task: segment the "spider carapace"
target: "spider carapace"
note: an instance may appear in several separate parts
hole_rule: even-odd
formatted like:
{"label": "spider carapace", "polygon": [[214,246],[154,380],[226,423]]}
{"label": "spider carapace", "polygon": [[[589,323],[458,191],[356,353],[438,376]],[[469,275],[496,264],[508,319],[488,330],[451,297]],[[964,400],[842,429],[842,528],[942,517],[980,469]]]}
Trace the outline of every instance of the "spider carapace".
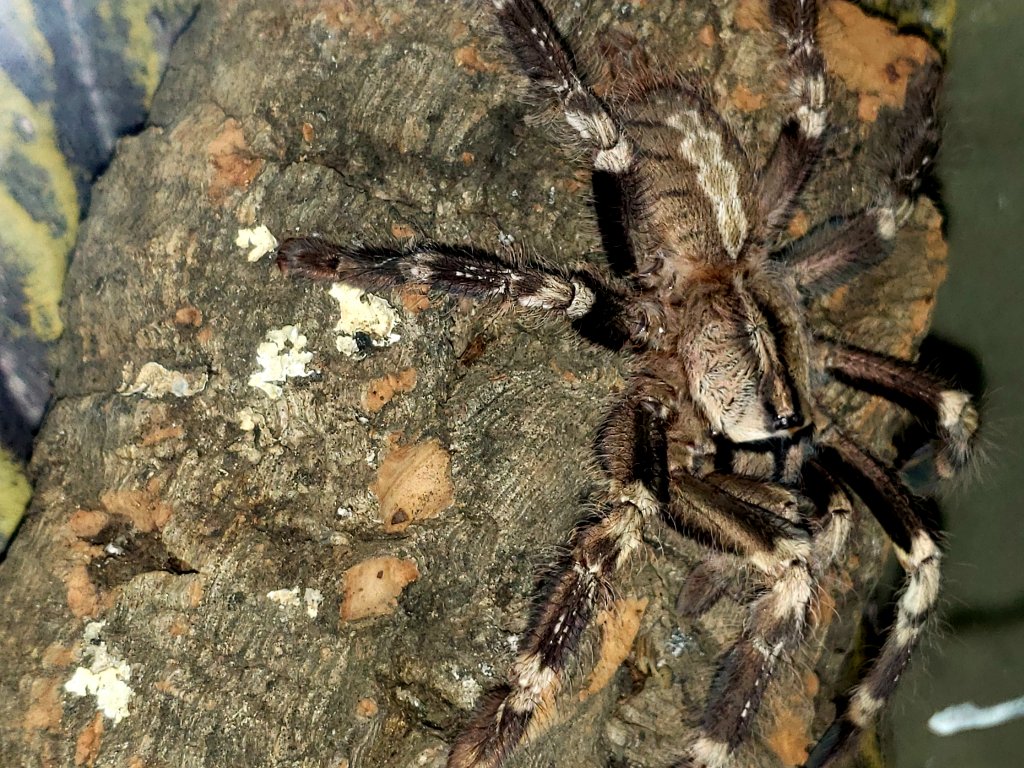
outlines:
{"label": "spider carapace", "polygon": [[[561,686],[584,632],[611,594],[615,576],[643,545],[643,527],[660,522],[706,545],[710,557],[740,557],[760,579],[738,638],[723,656],[694,739],[679,746],[677,768],[739,766],[736,756],[776,668],[804,639],[817,583],[843,550],[851,525],[854,488],[890,537],[907,576],[895,608],[895,622],[840,715],[811,754],[810,765],[833,765],[888,700],[938,596],[940,555],[937,532],[897,473],[833,423],[818,397],[829,379],[882,394],[935,426],[938,474],[949,475],[967,463],[978,417],[969,397],[903,361],[846,345],[812,326],[806,304],[844,285],[886,257],[890,243],[913,208],[921,180],[934,158],[939,138],[935,101],[941,77],[937,65],[924,65],[911,84],[888,167],[884,194],[860,212],[832,220],[793,243],[784,243],[791,212],[822,154],[828,127],[827,78],[818,40],[817,0],[768,0],[770,17],[784,48],[793,106],[766,161],[756,168],[696,78],[666,75],[641,60],[599,99],[549,13],[538,0],[494,0],[493,14],[511,53],[537,94],[562,115],[601,188],[611,191],[623,252],[608,255],[611,269],[554,269],[526,258],[487,253],[474,247],[427,242],[405,247],[337,245],[312,236],[282,242],[276,262],[287,273],[381,290],[415,282],[455,296],[500,300],[565,319],[583,338],[635,357],[625,393],[608,414],[595,442],[605,481],[592,514],[572,532],[564,559],[541,601],[504,685],[490,693],[451,747],[449,768],[495,768],[528,739]],[[684,589],[683,611],[696,615],[711,606],[721,590],[704,572]]]}

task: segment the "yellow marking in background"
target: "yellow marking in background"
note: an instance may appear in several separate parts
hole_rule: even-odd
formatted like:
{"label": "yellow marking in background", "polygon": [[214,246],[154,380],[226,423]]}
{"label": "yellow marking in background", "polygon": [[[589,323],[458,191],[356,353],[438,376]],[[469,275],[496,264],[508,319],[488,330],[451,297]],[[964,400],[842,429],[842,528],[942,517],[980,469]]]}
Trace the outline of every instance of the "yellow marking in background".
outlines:
{"label": "yellow marking in background", "polygon": [[[37,220],[21,206],[9,188],[0,185],[0,258],[8,259],[17,274],[24,275],[23,289],[32,331],[41,341],[53,341],[63,332],[59,309],[68,255],[73,245],[77,231],[79,212],[73,177],[58,146],[54,124],[47,110],[34,104],[18,90],[5,72],[0,71],[0,144],[8,153],[17,151],[35,168],[48,178],[45,188],[52,194],[56,209],[52,213],[64,220],[65,232],[55,233],[51,223]],[[32,137],[26,139],[16,126],[20,123],[28,127]],[[0,174],[4,168],[0,159]]]}
{"label": "yellow marking in background", "polygon": [[156,49],[154,36],[147,19],[156,3],[133,0],[99,0],[96,7],[97,14],[112,35],[118,31],[117,27],[119,22],[124,24],[127,34],[124,47],[119,52],[124,59],[132,79],[144,92],[144,110],[149,111],[154,93],[159,83],[161,75],[161,63],[159,53]]}
{"label": "yellow marking in background", "polygon": [[7,450],[0,447],[0,553],[6,547],[24,513],[31,496],[31,488],[20,464]]}

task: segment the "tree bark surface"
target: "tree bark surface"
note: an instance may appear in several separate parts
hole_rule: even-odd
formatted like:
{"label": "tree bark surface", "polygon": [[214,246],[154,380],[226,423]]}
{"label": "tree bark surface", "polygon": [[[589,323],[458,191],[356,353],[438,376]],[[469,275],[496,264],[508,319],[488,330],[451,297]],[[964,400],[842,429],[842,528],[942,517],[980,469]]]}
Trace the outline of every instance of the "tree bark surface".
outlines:
{"label": "tree bark surface", "polygon": [[[145,131],[124,141],[96,191],[69,275],[56,395],[31,464],[36,491],[29,516],[1,568],[0,764],[14,766],[317,766],[379,768],[443,766],[448,744],[484,690],[501,681],[528,616],[536,578],[587,506],[593,435],[629,372],[624,358],[583,346],[556,326],[411,290],[387,295],[399,313],[398,341],[357,361],[334,348],[338,306],[324,287],[288,281],[234,243],[239,229],[265,225],[279,237],[317,231],[339,241],[400,242],[414,236],[496,248],[512,240],[559,263],[601,262],[599,234],[588,208],[589,176],[534,123],[488,25],[487,3],[242,0],[205,4],[177,46]],[[737,633],[743,609],[728,599],[698,622],[682,621],[672,606],[701,549],[652,529],[648,556],[626,575],[562,701],[560,721],[513,761],[523,766],[667,765],[693,732],[719,654]],[[766,156],[789,102],[777,44],[759,0],[654,0],[644,3],[551,4],[579,51],[637,40],[658,60],[706,71],[716,99],[755,159]],[[793,224],[793,232],[868,202],[881,185],[875,163],[909,75],[931,49],[840,2],[830,2],[822,16],[832,95],[830,149]],[[742,761],[751,766],[795,765],[831,718],[852,638],[887,551],[878,528],[863,514],[849,556],[823,587],[808,648],[773,685]],[[945,256],[939,215],[923,202],[886,263],[814,308],[822,327],[853,342],[910,358],[927,325]],[[268,330],[300,325],[315,375],[287,380],[277,400],[248,385]],[[885,455],[899,416],[879,401],[835,387],[828,396],[834,412],[875,450]],[[109,674],[132,690],[125,712],[64,687],[80,669],[101,673],[105,658]]]}

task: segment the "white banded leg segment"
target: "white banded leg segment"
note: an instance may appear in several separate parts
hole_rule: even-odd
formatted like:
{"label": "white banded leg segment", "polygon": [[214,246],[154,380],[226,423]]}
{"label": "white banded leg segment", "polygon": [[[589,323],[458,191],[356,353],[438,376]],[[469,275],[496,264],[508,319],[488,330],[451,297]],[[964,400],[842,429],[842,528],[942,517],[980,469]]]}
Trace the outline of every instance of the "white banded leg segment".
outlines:
{"label": "white banded leg segment", "polygon": [[748,735],[766,690],[774,674],[779,658],[799,644],[804,637],[814,581],[806,562],[793,560],[767,591],[751,604],[747,623],[741,636],[723,658],[709,697],[701,725],[701,736],[691,748],[689,756],[694,766],[732,766],[731,753]]}
{"label": "white banded leg segment", "polygon": [[600,161],[614,164],[624,162],[629,154],[628,145],[620,145],[620,131],[607,109],[586,82],[576,63],[574,54],[556,28],[546,9],[534,0],[506,0],[495,3],[496,18],[521,69],[544,94],[558,102],[568,123],[578,136],[586,148],[598,152],[612,152]]}
{"label": "white banded leg segment", "polygon": [[821,341],[826,369],[838,378],[856,386],[869,386],[922,419],[934,423],[942,447],[936,462],[936,470],[940,477],[948,477],[964,467],[970,460],[974,438],[979,425],[978,413],[967,393],[947,388],[945,382],[918,369],[909,363],[870,351],[826,341]]}
{"label": "white banded leg segment", "polygon": [[899,560],[907,572],[906,586],[897,602],[895,624],[890,629],[879,655],[855,690],[846,717],[859,728],[868,728],[892,695],[917,643],[924,624],[933,611],[939,594],[941,571],[940,564],[941,554],[935,541],[925,530],[915,534],[910,553],[899,553]]}
{"label": "white banded leg segment", "polygon": [[614,575],[641,545],[644,518],[657,513],[657,503],[651,491],[638,481],[615,486],[605,500],[608,505],[603,516],[575,533],[564,566],[533,618],[524,640],[522,649],[509,674],[508,683],[488,697],[471,724],[459,735],[449,759],[449,768],[492,768],[500,765],[515,748],[545,726],[571,658],[577,653],[583,634],[598,609],[609,601]]}
{"label": "white banded leg segment", "polygon": [[802,190],[823,149],[823,136],[827,123],[827,89],[823,57],[818,47],[816,30],[818,17],[817,0],[770,0],[771,19],[786,47],[791,89],[797,101],[795,109],[783,126],[771,156],[759,175],[759,230],[766,239],[776,236],[789,222],[793,203]]}
{"label": "white banded leg segment", "polygon": [[633,147],[626,137],[620,135],[614,145],[607,149],[600,149],[594,154],[593,166],[595,170],[608,172],[618,175],[622,175],[628,172],[633,166],[635,159]]}

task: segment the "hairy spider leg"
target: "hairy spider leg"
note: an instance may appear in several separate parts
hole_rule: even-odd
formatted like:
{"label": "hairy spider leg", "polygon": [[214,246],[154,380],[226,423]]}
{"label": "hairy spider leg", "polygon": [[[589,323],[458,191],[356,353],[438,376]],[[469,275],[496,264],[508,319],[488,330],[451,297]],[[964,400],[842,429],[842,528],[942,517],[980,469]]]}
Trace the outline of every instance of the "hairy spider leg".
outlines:
{"label": "hairy spider leg", "polygon": [[537,0],[494,0],[496,19],[514,56],[523,72],[542,95],[557,102],[567,122],[585,148],[592,153],[591,161],[595,170],[626,174],[635,160],[633,148],[606,106],[596,95],[577,65],[575,54],[559,33],[546,9]]}
{"label": "hairy spider leg", "polygon": [[595,209],[604,247],[613,273],[619,276],[631,275],[636,269],[636,260],[628,234],[637,197],[636,158],[635,149],[604,102],[595,94],[573,51],[558,30],[546,9],[534,0],[494,0],[496,19],[508,45],[523,72],[546,101],[553,101],[562,113],[575,138],[574,145],[586,153],[591,167]]}
{"label": "hairy spider leg", "polygon": [[887,169],[887,186],[876,203],[853,215],[834,219],[824,223],[773,257],[785,261],[793,272],[802,293],[808,297],[826,295],[886,258],[899,228],[912,215],[916,196],[936,157],[940,138],[938,104],[942,80],[938,61],[929,61],[916,72],[914,78],[908,83],[904,109],[893,118],[896,147],[882,163]]}
{"label": "hairy spider leg", "polygon": [[820,339],[819,347],[825,369],[834,377],[854,387],[881,395],[935,426],[942,447],[936,461],[936,470],[941,478],[949,478],[967,465],[972,454],[973,440],[979,425],[978,413],[968,393],[950,388],[945,382],[920,370],[911,364],[875,352]]}
{"label": "hairy spider leg", "polygon": [[826,98],[827,94],[824,59],[817,42],[818,9],[816,0],[770,0],[770,12],[773,24],[785,43],[792,92],[797,99],[797,106],[783,125],[771,155],[758,174],[759,228],[758,235],[761,242],[772,242],[782,233],[789,221],[794,203],[813,171],[822,152],[827,118]]}
{"label": "hairy spider leg", "polygon": [[626,296],[609,285],[597,275],[587,270],[561,271],[502,257],[474,247],[436,243],[423,243],[401,248],[382,246],[345,247],[314,236],[284,240],[277,250],[277,265],[283,272],[315,279],[339,281],[371,291],[411,284],[423,284],[452,295],[478,299],[500,298],[524,308],[542,311],[568,320],[580,335],[595,343],[618,350],[628,344],[643,346],[658,327],[655,319],[644,305],[628,301]]}
{"label": "hairy spider leg", "polygon": [[510,671],[507,683],[488,694],[470,724],[458,735],[449,757],[448,768],[498,768],[515,748],[542,730],[549,718],[569,664],[577,652],[584,632],[598,610],[609,603],[613,578],[641,546],[644,523],[657,515],[667,488],[663,413],[635,390],[611,412],[597,439],[598,454],[606,459],[603,466],[608,482],[607,490],[597,498],[597,515],[581,523],[569,540],[567,554],[551,582],[548,593],[535,612],[517,658]]}
{"label": "hairy spider leg", "polygon": [[[723,768],[735,764],[733,752],[748,734],[778,660],[803,639],[816,580],[811,570],[812,544],[809,531],[761,505],[779,504],[778,486],[736,483],[735,478],[721,478],[719,482],[686,474],[673,475],[674,491],[666,508],[665,521],[676,530],[716,551],[740,555],[764,576],[767,586],[748,606],[748,616],[739,638],[721,659],[700,724],[700,735],[690,746],[680,766]],[[760,504],[746,500],[761,499]]]}
{"label": "hairy spider leg", "polygon": [[898,560],[905,572],[904,587],[897,601],[895,623],[889,628],[880,650],[853,691],[847,709],[828,729],[811,752],[805,768],[824,768],[835,765],[856,746],[858,736],[871,725],[895,691],[898,680],[906,667],[925,623],[936,605],[940,584],[940,552],[934,511],[926,508],[926,501],[911,495],[894,472],[836,428],[831,426],[821,438],[826,451],[832,450],[845,469],[844,478],[864,501],[895,546]]}

